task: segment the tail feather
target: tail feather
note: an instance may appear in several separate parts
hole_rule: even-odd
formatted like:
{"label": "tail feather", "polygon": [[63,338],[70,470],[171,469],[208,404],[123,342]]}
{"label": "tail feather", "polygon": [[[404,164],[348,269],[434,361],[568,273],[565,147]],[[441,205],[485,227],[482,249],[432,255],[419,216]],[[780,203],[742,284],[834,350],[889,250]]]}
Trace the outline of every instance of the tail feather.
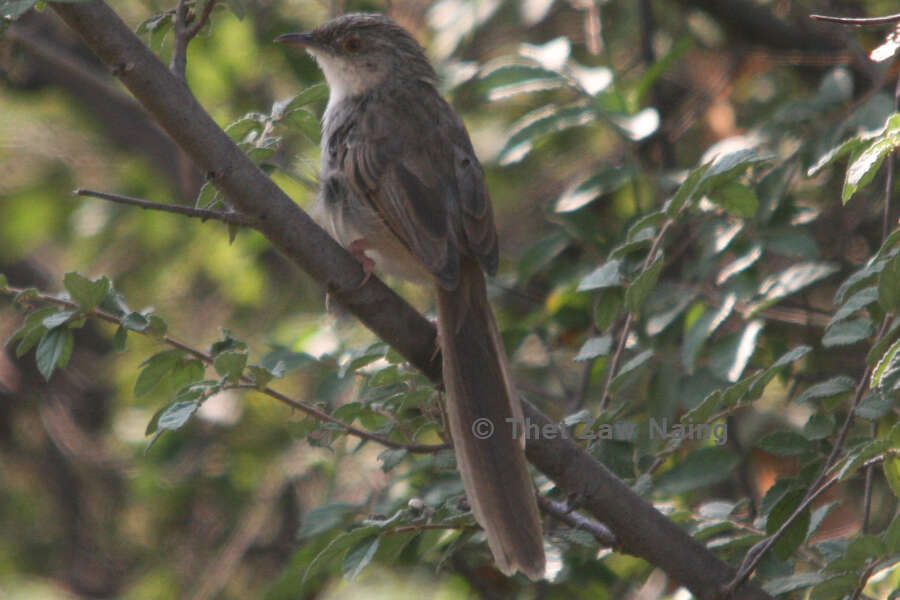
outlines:
{"label": "tail feather", "polygon": [[[468,499],[477,520],[485,530],[490,548],[499,569],[508,575],[520,570],[533,580],[543,578],[545,567],[542,531],[533,485],[525,460],[522,409],[512,383],[505,353],[487,297],[484,275],[478,262],[465,256],[462,260],[459,286],[454,290],[437,289],[438,324],[441,338],[444,383],[448,396],[447,410],[457,461]],[[518,440],[512,434],[519,433]]]}

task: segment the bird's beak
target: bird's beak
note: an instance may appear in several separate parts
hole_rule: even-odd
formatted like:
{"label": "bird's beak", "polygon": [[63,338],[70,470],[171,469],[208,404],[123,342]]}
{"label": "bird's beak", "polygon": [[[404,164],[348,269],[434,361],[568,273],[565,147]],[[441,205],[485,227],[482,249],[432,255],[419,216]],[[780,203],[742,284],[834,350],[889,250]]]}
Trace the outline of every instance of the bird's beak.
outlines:
{"label": "bird's beak", "polygon": [[322,46],[317,43],[311,33],[288,33],[279,36],[274,39],[274,43],[281,43],[293,46],[299,46],[309,48],[318,48]]}

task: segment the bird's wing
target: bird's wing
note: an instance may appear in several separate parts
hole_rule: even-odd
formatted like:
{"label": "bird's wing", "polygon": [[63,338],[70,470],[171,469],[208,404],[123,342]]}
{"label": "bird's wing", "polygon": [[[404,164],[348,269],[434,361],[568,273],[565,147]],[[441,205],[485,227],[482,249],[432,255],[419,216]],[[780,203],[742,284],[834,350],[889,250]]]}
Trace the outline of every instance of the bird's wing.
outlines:
{"label": "bird's wing", "polygon": [[466,132],[459,118],[430,85],[420,84],[381,92],[386,96],[368,101],[357,123],[356,135],[349,135],[342,170],[359,195],[371,204],[391,230],[438,280],[444,288],[455,289],[459,279],[460,253],[475,255],[491,273],[496,268],[497,248],[493,218],[480,164],[474,154]]}

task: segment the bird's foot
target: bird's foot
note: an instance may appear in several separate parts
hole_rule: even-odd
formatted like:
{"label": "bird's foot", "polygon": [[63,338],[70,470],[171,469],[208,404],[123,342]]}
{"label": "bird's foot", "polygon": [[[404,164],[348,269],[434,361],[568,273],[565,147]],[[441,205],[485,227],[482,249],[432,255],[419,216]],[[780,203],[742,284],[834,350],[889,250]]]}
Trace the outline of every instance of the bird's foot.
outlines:
{"label": "bird's foot", "polygon": [[372,249],[371,244],[364,239],[357,239],[350,243],[347,249],[354,258],[359,262],[363,269],[364,273],[364,277],[358,287],[361,288],[368,282],[372,275],[374,268],[376,262],[366,255],[366,251]]}

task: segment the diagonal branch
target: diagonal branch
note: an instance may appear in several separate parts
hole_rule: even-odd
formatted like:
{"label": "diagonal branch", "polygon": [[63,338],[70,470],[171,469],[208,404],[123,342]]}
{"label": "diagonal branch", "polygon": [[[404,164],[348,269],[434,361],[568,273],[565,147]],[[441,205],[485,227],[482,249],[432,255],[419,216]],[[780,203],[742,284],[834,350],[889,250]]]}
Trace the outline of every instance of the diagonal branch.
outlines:
{"label": "diagonal branch", "polygon": [[[212,182],[244,214],[253,219],[270,242],[326,289],[331,296],[432,380],[440,380],[441,359],[433,355],[434,326],[374,276],[360,286],[364,276],[360,265],[305,213],[234,144],[197,102],[186,86],[153,55],[105,3],[99,1],[79,4],[53,3],[53,8],[104,62],[113,68],[124,84],[207,175]],[[564,492],[580,496],[584,507],[608,526],[624,550],[658,566],[701,598],[716,598],[731,578],[734,570],[647,502],[570,439],[558,438],[529,441],[526,450],[529,460],[556,483]],[[771,598],[756,585],[748,584],[737,589],[731,600],[751,600]],[[551,427],[550,419],[526,401],[523,407],[526,418],[540,428]],[[119,65],[132,65],[131,69],[115,69]]]}

